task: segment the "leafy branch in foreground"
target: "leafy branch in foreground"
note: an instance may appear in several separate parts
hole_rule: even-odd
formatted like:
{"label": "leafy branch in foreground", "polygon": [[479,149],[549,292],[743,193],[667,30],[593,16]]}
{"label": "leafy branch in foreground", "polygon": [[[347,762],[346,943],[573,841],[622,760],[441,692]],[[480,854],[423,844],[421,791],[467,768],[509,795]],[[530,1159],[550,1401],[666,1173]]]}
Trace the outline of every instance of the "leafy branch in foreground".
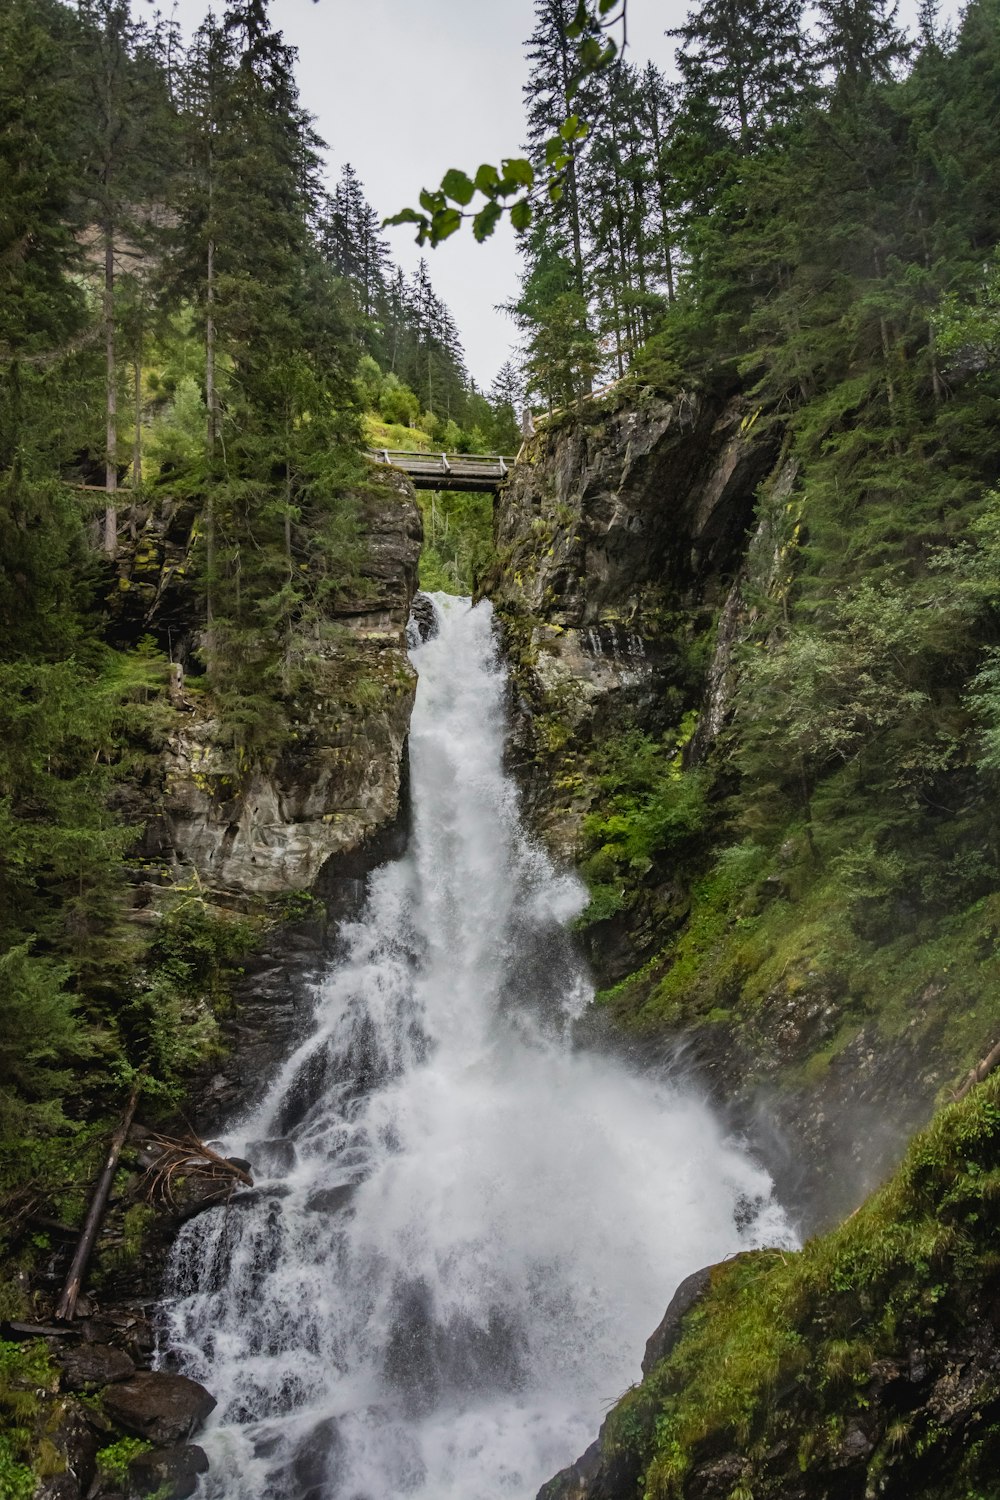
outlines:
{"label": "leafy branch in foreground", "polygon": [[[408,207],[384,221],[384,227],[411,224],[417,226],[417,244],[435,246],[459,230],[464,220],[471,220],[473,235],[481,243],[491,235],[506,212],[514,229],[523,233],[533,222],[535,199],[543,195],[553,204],[564,195],[563,177],[573,160],[575,145],[589,134],[589,124],[569,109],[584,80],[610,65],[627,43],[627,0],[579,0],[573,19],[564,29],[567,40],[576,44],[576,71],[567,83],[565,94],[567,113],[556,134],[545,142],[546,177],[539,182],[534,166],[527,158],[503,158],[500,167],[484,162],[472,177],[460,168],[449,168],[437,189],[420,191],[420,209]],[[619,24],[622,28],[621,43],[607,33]]]}

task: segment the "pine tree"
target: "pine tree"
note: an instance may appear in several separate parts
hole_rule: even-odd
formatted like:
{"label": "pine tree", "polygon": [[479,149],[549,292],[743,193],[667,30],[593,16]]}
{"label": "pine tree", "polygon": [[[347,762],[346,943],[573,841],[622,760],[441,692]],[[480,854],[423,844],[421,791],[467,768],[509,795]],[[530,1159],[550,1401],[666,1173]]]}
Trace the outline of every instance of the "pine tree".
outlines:
{"label": "pine tree", "polygon": [[853,95],[872,82],[889,80],[910,49],[904,33],[897,24],[898,0],[817,0],[817,25],[820,38],[816,51],[817,59],[833,76],[835,85]]}
{"label": "pine tree", "polygon": [[680,39],[676,59],[681,78],[682,107],[689,113],[705,111],[720,124],[743,156],[753,151],[771,127],[784,121],[801,105],[810,80],[808,50],[803,30],[803,0],[753,0],[750,4],[729,0],[702,0],[683,25],[668,33]]}
{"label": "pine tree", "polygon": [[507,308],[525,334],[525,371],[528,396],[535,395],[551,410],[574,402],[590,390],[600,362],[596,341],[589,322],[589,307],[577,290],[575,268],[565,246],[543,225],[536,225],[531,231],[519,299]]}
{"label": "pine tree", "polygon": [[366,199],[363,187],[352,166],[347,163],[331,197],[326,202],[318,225],[318,240],[325,259],[350,288],[358,307],[360,333],[366,350],[378,359],[387,359],[386,329],[389,318],[389,285],[392,269],[389,247],[381,232],[379,217]]}
{"label": "pine tree", "polygon": [[489,398],[491,413],[488,437],[495,450],[502,454],[516,454],[521,442],[520,413],[524,403],[523,382],[512,362],[508,360],[501,366],[490,387]]}
{"label": "pine tree", "polygon": [[102,268],[102,330],[105,360],[105,478],[106,500],[103,541],[104,551],[113,556],[117,548],[118,423],[117,281],[124,240],[142,237],[133,206],[148,201],[164,178],[163,135],[152,127],[165,105],[162,73],[157,68],[140,66],[152,42],[149,33],[133,21],[127,0],[77,0],[81,26],[81,45],[75,79],[79,90],[80,149],[85,210],[98,230]]}
{"label": "pine tree", "polygon": [[672,131],[676,108],[673,91],[654,64],[649,63],[644,71],[638,97],[641,121],[645,129],[651,156],[652,183],[651,190],[655,189],[655,203],[657,230],[651,249],[656,274],[664,282],[669,303],[674,303],[676,296],[676,254],[677,228],[674,221],[675,209],[674,186],[670,180],[666,159],[666,143]]}
{"label": "pine tree", "polygon": [[[535,28],[526,44],[530,73],[529,81],[524,90],[528,132],[528,146],[537,170],[544,168],[546,161],[546,143],[558,133],[563,122],[576,110],[588,119],[587,96],[573,93],[577,65],[574,45],[566,35],[576,13],[575,0],[535,0]],[[582,298],[586,295],[580,174],[581,142],[573,141],[566,145],[566,155],[570,158],[563,172],[561,196],[543,209],[546,220],[564,236],[569,250],[577,295]]]}

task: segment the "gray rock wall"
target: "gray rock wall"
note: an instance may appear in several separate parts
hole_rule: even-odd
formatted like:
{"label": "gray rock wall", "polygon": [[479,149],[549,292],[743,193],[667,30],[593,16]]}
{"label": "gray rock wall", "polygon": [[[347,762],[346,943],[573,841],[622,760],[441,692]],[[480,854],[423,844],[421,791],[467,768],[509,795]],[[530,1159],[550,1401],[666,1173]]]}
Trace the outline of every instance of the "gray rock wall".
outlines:
{"label": "gray rock wall", "polygon": [[308,686],[293,704],[294,739],[272,767],[257,765],[244,774],[234,770],[232,754],[222,741],[219,723],[190,700],[166,751],[164,808],[157,833],[176,880],[195,875],[204,889],[230,897],[272,898],[312,888],[328,860],[355,851],[399,816],[405,745],[417,680],[406,655],[405,628],[416,587],[422,528],[411,486],[400,475],[377,477],[362,503],[362,539],[367,551],[362,595],[335,610],[341,636],[316,657]]}

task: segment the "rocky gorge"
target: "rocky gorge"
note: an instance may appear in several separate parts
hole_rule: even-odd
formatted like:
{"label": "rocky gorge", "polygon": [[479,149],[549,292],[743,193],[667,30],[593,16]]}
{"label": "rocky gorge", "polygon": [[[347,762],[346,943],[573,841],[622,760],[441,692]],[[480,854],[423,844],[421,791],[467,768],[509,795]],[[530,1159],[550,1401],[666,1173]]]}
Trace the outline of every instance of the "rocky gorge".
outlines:
{"label": "rocky gorge", "polygon": [[[620,392],[553,421],[528,443],[495,511],[495,560],[482,588],[493,600],[512,683],[509,756],[530,822],[561,865],[587,866],[621,736],[661,746],[672,787],[711,764],[732,720],[742,653],[759,641],[767,603],[786,598],[803,505],[799,465],[780,423],[725,378],[695,393]],[[361,509],[368,557],[358,595],[338,607],[339,641],[294,703],[294,740],[268,768],[240,768],[186,669],[195,640],[186,616],[181,520],[147,521],[123,555],[114,628],[169,638],[171,722],[156,774],[130,794],[145,824],[134,890],[134,920],[151,924],[165,893],[187,888],[216,910],[260,923],[220,1024],[222,1047],[191,1085],[187,1116],[198,1138],[210,1137],[286,1055],[299,1035],[308,981],[337,943],[338,922],[357,911],[368,871],[406,843],[405,749],[415,681],[404,650],[420,547],[420,519],[405,480],[393,475],[364,489]],[[896,1167],[908,1137],[928,1120],[941,1084],[975,1057],[941,1042],[947,975],[922,972],[906,1025],[887,1040],[879,1013],[860,1003],[846,976],[806,946],[759,989],[746,961],[718,995],[667,1016],[644,1013],[647,996],[683,959],[710,848],[697,838],[615,869],[623,900],[585,914],[580,934],[605,995],[577,1028],[659,1075],[693,1077],[768,1168],[807,1233],[836,1224]],[[821,1495],[833,1500],[904,1491],[912,1454],[940,1430],[939,1462],[992,1421],[993,1345],[969,1326],[992,1317],[992,1272],[977,1259],[959,1308],[926,1309],[896,1260],[880,1273],[903,1299],[892,1329],[869,1346],[843,1334],[845,1375],[783,1370],[775,1411],[727,1447],[728,1418],[698,1437],[697,1459],[654,1488],[656,1413],[688,1380],[703,1322],[727,1332],[734,1298],[787,1308],[788,1340],[832,1342],[870,1306],[846,1271],[833,1294],[825,1262],[805,1291],[783,1274],[785,1259],[760,1250],[686,1280],[646,1352],[643,1383],[607,1420],[598,1443],[540,1493],[548,1500],[627,1500],[643,1476],[650,1496]],[[184,1376],[148,1369],[156,1338],[148,1318],[166,1253],[180,1225],[207,1205],[231,1198],[235,1183],[194,1153],[151,1207],[147,1188],[166,1165],[165,1146],[142,1125],[131,1133],[128,1182],[116,1192],[89,1293],[72,1332],[51,1327],[51,1289],[37,1297],[38,1326],[7,1325],[19,1339],[33,1332],[46,1346],[33,1379],[34,1420],[53,1448],[52,1477],[38,1493],[54,1500],[193,1494],[206,1459],[192,1439],[215,1398]],[[802,831],[784,840],[768,870],[730,902],[704,956],[710,968],[764,908],[795,907]],[[844,1229],[852,1266],[870,1254],[863,1225],[886,1212],[876,1204]],[[898,1216],[926,1223],[928,1197],[894,1185]],[[993,1127],[980,1107],[973,1135],[988,1174]],[[942,1285],[950,1285],[952,1248],[936,1248]],[[950,1138],[938,1151],[954,1170],[962,1149]],[[907,1180],[932,1171],[921,1145]],[[236,1183],[232,1212],[254,1192]]]}

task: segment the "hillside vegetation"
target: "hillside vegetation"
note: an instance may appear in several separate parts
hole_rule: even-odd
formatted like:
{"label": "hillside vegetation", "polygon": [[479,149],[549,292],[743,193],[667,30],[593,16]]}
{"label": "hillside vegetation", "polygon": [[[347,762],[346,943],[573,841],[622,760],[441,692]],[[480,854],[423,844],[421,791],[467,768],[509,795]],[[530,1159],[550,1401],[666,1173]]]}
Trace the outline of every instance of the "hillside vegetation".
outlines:
{"label": "hillside vegetation", "polygon": [[[577,738],[557,702],[545,700],[532,753],[557,805],[584,806],[578,855],[593,898],[583,922],[598,965],[629,972],[600,997],[617,1021],[659,1046],[680,1034],[710,1071],[722,1057],[725,1082],[797,1119],[840,1108],[844,1118],[823,1125],[855,1163],[939,1100],[1000,1037],[997,991],[1000,673],[1000,214],[1000,10],[992,0],[971,0],[952,29],[925,5],[916,43],[903,37],[887,4],[748,5],[741,12],[704,0],[680,31],[680,81],[670,94],[667,145],[644,179],[647,205],[666,206],[675,258],[653,330],[639,342],[623,385],[578,415],[580,451],[598,452],[629,402],[640,415],[649,395],[741,399],[746,440],[770,443],[776,454],[733,570],[697,598],[698,579],[644,618],[642,603],[620,624],[674,654],[667,696]],[[995,1084],[942,1111],[884,1190],[842,1228],[791,1256],[759,1255],[717,1270],[673,1351],[615,1411],[603,1431],[600,1475],[563,1477],[551,1495],[716,1497],[920,1495],[985,1500],[995,1487],[994,1254]],[[513,639],[528,666],[557,598],[535,619],[509,579]],[[583,145],[576,160],[581,245],[597,244]],[[618,221],[633,258],[658,215]],[[575,510],[546,534],[550,550],[580,522]],[[572,207],[556,207],[571,265]],[[711,667],[718,731],[704,727]],[[807,1171],[837,1175],[838,1163],[809,1160]],[[539,237],[533,275],[543,274],[546,251]],[[526,307],[541,340],[545,316]],[[586,567],[572,586],[588,598]],[[591,377],[581,360],[575,390]]]}
{"label": "hillside vegetation", "polygon": [[[182,48],[175,24],[148,20],[122,0],[11,0],[0,12],[0,589],[0,1011],[4,1020],[0,1057],[0,1316],[24,1311],[24,1277],[52,1248],[32,1217],[78,1222],[112,1115],[138,1079],[147,1118],[175,1110],[193,1073],[219,1054],[229,991],[248,953],[286,910],[227,911],[192,879],[174,890],[166,863],[141,852],[143,829],[161,813],[166,744],[181,725],[214,723],[232,793],[290,751],[320,663],[348,716],[377,711],[399,684],[372,680],[338,616],[363,607],[371,592],[364,514],[376,488],[362,454],[367,442],[505,452],[516,439],[517,377],[507,368],[488,399],[468,377],[458,333],[423,264],[409,279],[392,263],[375,214],[349,166],[331,191],[320,179],[320,141],[298,101],[293,54],[256,0],[229,4]],[[442,496],[428,510],[430,586],[468,589],[488,541],[489,498]]]}

